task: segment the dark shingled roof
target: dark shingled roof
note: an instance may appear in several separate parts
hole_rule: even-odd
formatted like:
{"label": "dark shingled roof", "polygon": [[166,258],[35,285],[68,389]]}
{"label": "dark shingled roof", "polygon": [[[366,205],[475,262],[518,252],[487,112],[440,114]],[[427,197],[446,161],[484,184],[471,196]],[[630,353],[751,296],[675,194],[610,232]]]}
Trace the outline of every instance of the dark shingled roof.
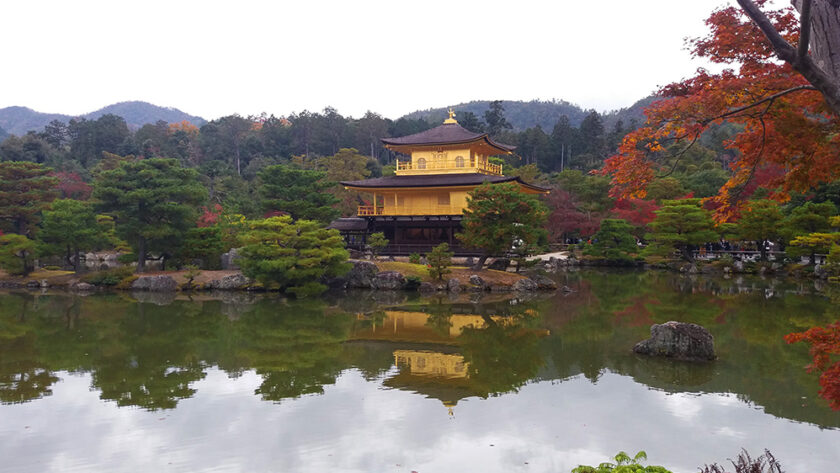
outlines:
{"label": "dark shingled roof", "polygon": [[356,181],[345,181],[339,182],[344,186],[360,188],[379,188],[386,187],[393,188],[438,187],[482,185],[485,181],[491,183],[518,182],[526,187],[541,192],[545,192],[549,190],[523,182],[517,176],[500,176],[475,173],[464,173],[462,174],[407,175],[383,177]]}
{"label": "dark shingled roof", "polygon": [[468,130],[455,123],[441,125],[426,131],[398,138],[382,138],[381,141],[387,145],[438,145],[468,143],[478,140],[484,140],[490,145],[502,151],[509,152],[513,151],[517,147],[493,141],[486,133],[475,133]]}
{"label": "dark shingled roof", "polygon": [[327,228],[330,229],[336,229],[340,231],[363,231],[367,230],[368,224],[366,220],[362,218],[340,218],[331,222]]}

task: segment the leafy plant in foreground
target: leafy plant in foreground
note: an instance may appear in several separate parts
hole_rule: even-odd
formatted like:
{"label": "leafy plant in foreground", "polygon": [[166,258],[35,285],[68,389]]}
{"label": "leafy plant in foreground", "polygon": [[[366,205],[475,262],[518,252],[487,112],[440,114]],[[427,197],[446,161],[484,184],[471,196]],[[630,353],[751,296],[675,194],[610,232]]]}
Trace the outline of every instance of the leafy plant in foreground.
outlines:
{"label": "leafy plant in foreground", "polygon": [[[732,473],[766,473],[784,473],[779,462],[773,456],[769,451],[765,449],[765,454],[753,459],[745,449],[744,448],[737,458],[737,461],[729,459],[735,469]],[[722,467],[715,463],[711,465],[706,465],[701,469],[699,473],[728,473]]]}
{"label": "leafy plant in foreground", "polygon": [[581,465],[573,469],[571,473],[673,473],[661,466],[644,466],[639,463],[647,459],[647,455],[644,451],[640,451],[632,458],[625,452],[621,451],[614,457],[615,463],[604,462],[596,467]]}

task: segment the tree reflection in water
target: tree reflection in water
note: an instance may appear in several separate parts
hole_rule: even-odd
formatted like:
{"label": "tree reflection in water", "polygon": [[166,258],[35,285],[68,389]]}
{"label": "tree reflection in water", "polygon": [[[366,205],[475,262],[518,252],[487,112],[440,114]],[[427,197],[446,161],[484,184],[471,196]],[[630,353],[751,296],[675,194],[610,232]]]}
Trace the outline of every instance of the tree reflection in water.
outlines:
{"label": "tree reflection in water", "polygon": [[[533,300],[497,299],[476,302],[467,295],[431,299],[405,295],[373,298],[365,294],[332,294],[322,299],[299,301],[253,296],[216,299],[202,294],[186,300],[140,302],[124,294],[83,297],[66,294],[13,293],[0,295],[0,403],[25,403],[48,395],[57,388],[62,372],[90,373],[92,386],[105,401],[152,410],[175,408],[180,400],[196,395],[196,383],[215,365],[233,379],[250,370],[262,378],[255,396],[277,403],[304,395],[320,394],[346,370],[356,369],[372,382],[425,395],[452,406],[466,397],[487,397],[515,391],[530,382],[557,381],[583,376],[595,384],[606,371],[630,377],[652,388],[672,392],[730,392],[772,414],[829,427],[840,427],[840,414],[832,412],[818,399],[816,377],[801,369],[809,360],[806,346],[785,345],[783,335],[836,320],[837,309],[824,294],[807,285],[755,278],[709,279],[655,272],[580,271],[563,274],[560,281],[576,291]],[[692,321],[706,326],[713,333],[720,359],[712,364],[697,365],[645,358],[630,353],[631,346],[648,335],[649,325],[669,320]]]}

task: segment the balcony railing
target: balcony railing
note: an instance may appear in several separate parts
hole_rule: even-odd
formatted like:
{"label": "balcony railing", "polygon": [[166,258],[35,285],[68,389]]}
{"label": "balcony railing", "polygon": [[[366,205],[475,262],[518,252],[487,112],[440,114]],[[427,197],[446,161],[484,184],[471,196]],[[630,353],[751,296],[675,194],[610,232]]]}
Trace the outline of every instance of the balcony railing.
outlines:
{"label": "balcony railing", "polygon": [[459,160],[432,161],[427,161],[423,163],[417,164],[410,161],[397,161],[396,170],[397,174],[422,174],[431,171],[442,171],[470,173],[476,172],[495,175],[502,175],[502,165],[493,164],[480,160],[471,161],[467,159]]}
{"label": "balcony railing", "polygon": [[463,210],[460,206],[446,205],[420,206],[401,206],[397,207],[391,206],[378,206],[367,205],[363,206],[358,206],[358,216],[423,216],[446,215],[461,215]]}

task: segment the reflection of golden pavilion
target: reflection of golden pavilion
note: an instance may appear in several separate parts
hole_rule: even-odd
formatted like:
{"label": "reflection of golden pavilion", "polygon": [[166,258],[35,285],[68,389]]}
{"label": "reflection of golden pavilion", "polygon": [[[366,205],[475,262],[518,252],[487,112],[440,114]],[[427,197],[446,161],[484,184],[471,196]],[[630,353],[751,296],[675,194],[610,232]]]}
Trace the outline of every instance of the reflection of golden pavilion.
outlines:
{"label": "reflection of golden pavilion", "polygon": [[395,350],[394,353],[395,364],[399,367],[407,367],[411,375],[416,376],[441,377],[444,378],[464,378],[468,377],[468,363],[465,362],[464,357],[458,354],[450,354],[431,351],[419,350]]}
{"label": "reflection of golden pavilion", "polygon": [[[440,400],[448,410],[450,415],[454,415],[453,409],[460,399],[477,395],[470,387],[469,366],[462,355],[453,351],[458,337],[465,328],[486,328],[487,322],[484,317],[474,314],[432,314],[415,311],[385,310],[383,319],[359,313],[356,320],[371,322],[354,328],[351,339],[356,340],[408,343],[412,347],[393,350],[394,360],[400,372],[383,381],[385,386],[396,389],[407,390]],[[506,324],[511,319],[499,316],[488,316],[496,324]],[[417,348],[415,344],[422,344],[422,348]]]}
{"label": "reflection of golden pavilion", "polygon": [[[448,320],[448,329],[444,326],[442,331],[440,326],[435,327],[434,320],[435,316],[424,312],[404,311],[390,310],[392,311],[384,311],[385,317],[381,322],[371,319],[371,326],[356,328],[350,338],[357,340],[383,340],[399,342],[408,342],[450,344],[454,344],[456,339],[466,327],[483,328],[487,325],[483,316],[472,314],[448,314],[440,318],[445,322]],[[505,324],[510,318],[498,316],[489,316],[496,324]],[[356,317],[361,320],[365,320],[369,317],[361,313]]]}

